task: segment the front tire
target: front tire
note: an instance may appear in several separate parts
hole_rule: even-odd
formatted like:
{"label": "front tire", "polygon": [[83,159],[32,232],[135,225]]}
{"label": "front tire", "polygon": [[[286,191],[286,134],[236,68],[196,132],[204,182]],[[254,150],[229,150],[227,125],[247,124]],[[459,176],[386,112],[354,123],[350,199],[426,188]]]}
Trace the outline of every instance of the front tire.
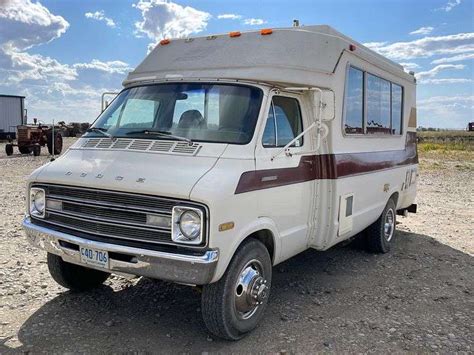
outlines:
{"label": "front tire", "polygon": [[6,154],[7,156],[11,156],[13,153],[13,145],[9,143],[10,144],[6,144],[5,149]]}
{"label": "front tire", "polygon": [[389,252],[395,236],[396,228],[396,206],[393,199],[389,199],[385,208],[380,217],[370,226],[366,229],[367,246],[369,251],[373,253],[385,253]]}
{"label": "front tire", "polygon": [[230,263],[225,273],[220,280],[212,284],[204,286],[202,296],[202,315],[207,328],[213,334],[221,338],[229,340],[238,340],[256,327],[262,318],[268,303],[268,297],[270,292],[272,275],[272,264],[268,250],[262,243],[252,238],[243,243],[237,250]]}
{"label": "front tire", "polygon": [[73,291],[86,291],[100,286],[111,275],[108,273],[83,267],[63,261],[61,257],[54,254],[48,253],[47,258],[48,269],[53,279],[60,285]]}

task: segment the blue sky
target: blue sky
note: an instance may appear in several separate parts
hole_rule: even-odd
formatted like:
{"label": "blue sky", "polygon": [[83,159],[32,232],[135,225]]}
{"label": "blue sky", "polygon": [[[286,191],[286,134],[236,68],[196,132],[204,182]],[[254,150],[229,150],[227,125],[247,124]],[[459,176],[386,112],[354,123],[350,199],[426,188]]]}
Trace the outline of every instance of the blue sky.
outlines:
{"label": "blue sky", "polygon": [[144,58],[149,47],[164,37],[183,37],[240,30],[290,26],[293,18],[299,19],[301,24],[328,24],[347,35],[415,71],[418,79],[418,125],[448,128],[463,128],[474,118],[474,0],[422,0],[414,1],[396,0],[246,1],[182,1],[146,0],[60,1],[0,0],[0,93],[26,95],[29,118],[37,117],[46,122],[62,120],[69,121],[92,121],[100,111],[100,93],[106,90],[119,90],[126,74]]}

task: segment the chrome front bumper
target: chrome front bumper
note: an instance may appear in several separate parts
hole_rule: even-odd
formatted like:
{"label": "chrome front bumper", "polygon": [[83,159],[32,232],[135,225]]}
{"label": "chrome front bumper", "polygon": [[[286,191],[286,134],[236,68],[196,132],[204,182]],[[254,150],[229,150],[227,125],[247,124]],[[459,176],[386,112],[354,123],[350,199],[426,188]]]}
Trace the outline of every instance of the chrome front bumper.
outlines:
{"label": "chrome front bumper", "polygon": [[[48,252],[61,256],[64,261],[92,268],[96,267],[82,264],[80,260],[79,246],[83,246],[128,256],[131,262],[114,259],[109,255],[109,271],[143,276],[180,283],[194,285],[202,285],[207,284],[212,280],[217,264],[219,255],[218,250],[207,250],[203,255],[195,256],[135,248],[93,241],[32,224],[30,217],[25,217],[23,224],[28,239],[31,244]],[[105,269],[97,268],[103,271]]]}

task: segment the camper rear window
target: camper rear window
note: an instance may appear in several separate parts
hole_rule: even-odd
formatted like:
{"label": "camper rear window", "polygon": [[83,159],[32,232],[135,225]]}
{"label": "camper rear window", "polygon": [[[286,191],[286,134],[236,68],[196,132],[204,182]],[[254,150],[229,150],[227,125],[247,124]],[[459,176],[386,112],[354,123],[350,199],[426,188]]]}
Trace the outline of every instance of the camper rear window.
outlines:
{"label": "camper rear window", "polygon": [[345,107],[344,130],[345,134],[394,135],[400,135],[402,132],[402,114],[403,88],[399,85],[351,66],[348,70],[346,82],[345,99],[344,103]]}
{"label": "camper rear window", "polygon": [[[241,85],[195,83],[181,83],[177,84],[159,84],[135,87],[122,91],[105,111],[99,117],[93,126],[116,137],[159,139],[174,139],[170,136],[178,136],[196,141],[237,144],[247,144],[252,139],[262,100],[263,92],[258,88]],[[96,131],[87,134],[96,136],[101,133]],[[161,132],[160,134],[149,134],[150,131]]]}

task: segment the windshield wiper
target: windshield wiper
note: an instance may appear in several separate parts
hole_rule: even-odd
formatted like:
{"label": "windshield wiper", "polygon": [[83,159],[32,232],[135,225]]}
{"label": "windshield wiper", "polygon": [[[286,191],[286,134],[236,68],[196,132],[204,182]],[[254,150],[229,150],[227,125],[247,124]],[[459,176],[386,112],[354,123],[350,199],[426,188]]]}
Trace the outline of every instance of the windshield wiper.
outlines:
{"label": "windshield wiper", "polygon": [[192,143],[194,142],[190,139],[185,137],[173,135],[172,133],[167,131],[151,130],[141,130],[137,131],[131,131],[126,133],[126,135],[140,134],[149,135],[153,135],[171,138],[176,140],[183,141],[187,142],[190,145],[194,144]]}
{"label": "windshield wiper", "polygon": [[109,138],[112,139],[114,138],[111,134],[106,131],[109,131],[105,128],[97,127],[91,127],[87,129],[86,132],[96,132],[100,133]]}

